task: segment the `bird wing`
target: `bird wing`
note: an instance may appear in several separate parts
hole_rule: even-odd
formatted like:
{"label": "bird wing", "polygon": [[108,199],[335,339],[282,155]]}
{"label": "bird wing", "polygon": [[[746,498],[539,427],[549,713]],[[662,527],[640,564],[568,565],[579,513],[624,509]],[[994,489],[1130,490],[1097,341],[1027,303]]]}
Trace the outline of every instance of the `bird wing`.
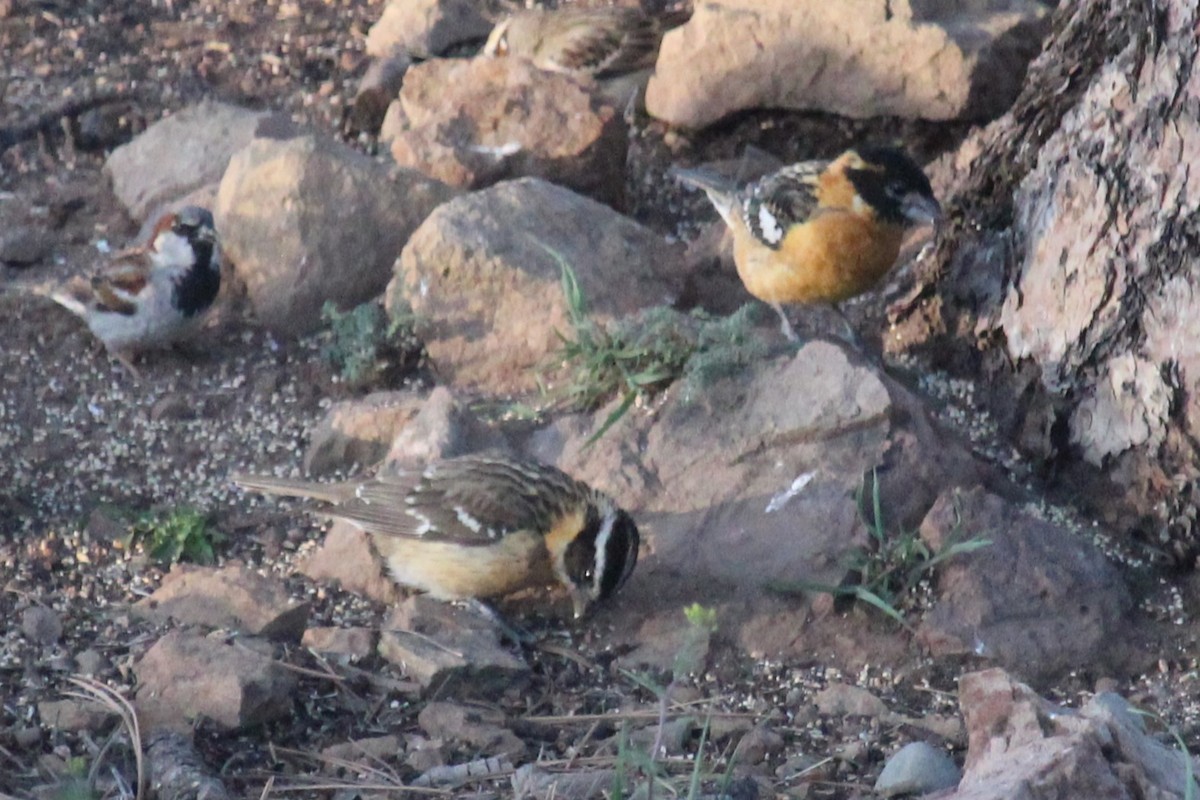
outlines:
{"label": "bird wing", "polygon": [[553,44],[558,52],[544,54],[564,69],[588,73],[600,77],[621,74],[652,66],[661,37],[659,30],[652,20],[635,8],[600,8],[577,12],[577,17],[566,23],[559,38]]}
{"label": "bird wing", "polygon": [[453,542],[469,546],[490,544],[509,532],[543,526],[547,518],[563,511],[570,499],[582,497],[587,488],[552,467],[508,460],[476,456],[440,461],[420,471],[381,474],[371,479],[334,484],[322,484],[254,476],[234,476],[234,481],[245,488],[310,499],[309,510],[325,516],[347,520],[371,534]]}
{"label": "bird wing", "polygon": [[771,248],[778,247],[788,230],[811,219],[819,210],[818,192],[820,177],[830,162],[824,161],[806,161],[784,167],[747,186],[742,192],[741,213],[748,229],[758,239]]}

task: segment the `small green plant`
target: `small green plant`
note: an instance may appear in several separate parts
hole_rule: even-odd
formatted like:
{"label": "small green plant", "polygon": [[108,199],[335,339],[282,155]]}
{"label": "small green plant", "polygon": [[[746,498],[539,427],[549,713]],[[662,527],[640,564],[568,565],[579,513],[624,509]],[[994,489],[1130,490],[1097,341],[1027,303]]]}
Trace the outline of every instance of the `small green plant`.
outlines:
{"label": "small green plant", "polygon": [[597,440],[639,400],[645,401],[680,378],[684,380],[683,393],[685,401],[694,398],[705,386],[762,356],[766,351],[761,339],[750,335],[756,308],[750,304],[727,318],[718,318],[699,310],[687,314],[659,305],[607,324],[600,323],[589,317],[586,301],[574,271],[558,252],[546,248],[558,262],[571,331],[568,336],[560,333],[561,346],[555,355],[555,365],[566,365],[568,374],[555,400],[577,410],[593,410],[615,395],[622,399],[588,442]]}
{"label": "small green plant", "polygon": [[[901,609],[911,604],[917,588],[939,565],[957,556],[969,553],[990,545],[992,541],[978,537],[963,539],[956,538],[935,554],[915,531],[888,532],[885,524],[877,472],[873,470],[865,476],[856,493],[856,504],[869,536],[868,545],[850,553],[845,563],[847,578],[837,586],[808,582],[774,585],[774,589],[785,592],[801,591],[826,593],[861,601],[877,609],[906,629],[912,631]],[[870,484],[870,504],[866,502]]]}
{"label": "small green plant", "polygon": [[[632,772],[636,770],[646,777],[646,782],[632,796],[653,799],[655,785],[663,785],[673,795],[680,795],[657,761],[672,695],[681,682],[704,669],[711,637],[717,627],[716,611],[696,603],[682,610],[688,623],[683,641],[675,655],[670,682],[664,687],[647,674],[623,670],[623,674],[635,684],[653,694],[658,700],[658,732],[649,750],[645,751],[630,746],[628,729],[623,728],[618,743],[618,751],[610,797],[624,799],[626,785]],[[711,719],[711,714],[705,717],[686,793],[681,796],[688,798],[700,798],[701,781],[705,775],[703,754],[708,738]]]}
{"label": "small green plant", "polygon": [[380,385],[397,385],[418,366],[421,359],[422,347],[415,333],[415,317],[409,307],[403,303],[389,316],[379,304],[371,302],[362,304],[347,312],[340,312],[332,302],[326,302],[322,308],[322,321],[329,325],[328,338],[321,351],[322,358],[351,389]]}
{"label": "small green plant", "polygon": [[207,515],[190,508],[181,508],[166,514],[145,513],[136,518],[131,527],[128,543],[141,542],[152,559],[165,563],[186,561],[202,564],[212,564],[216,561],[215,546],[224,541],[224,536],[217,529],[210,527]]}

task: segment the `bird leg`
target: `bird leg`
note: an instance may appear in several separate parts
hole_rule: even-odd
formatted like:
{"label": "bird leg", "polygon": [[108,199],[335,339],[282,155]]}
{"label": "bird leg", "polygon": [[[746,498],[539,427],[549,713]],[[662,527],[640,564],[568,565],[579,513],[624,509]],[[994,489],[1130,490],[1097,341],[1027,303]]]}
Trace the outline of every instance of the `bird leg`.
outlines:
{"label": "bird leg", "polygon": [[519,646],[530,645],[536,641],[536,637],[528,631],[507,621],[498,609],[490,604],[476,598],[472,598],[462,601],[464,606],[490,621],[497,629],[500,634]]}
{"label": "bird leg", "polygon": [[776,302],[769,303],[779,316],[781,320],[781,331],[786,338],[791,342],[796,342],[801,341],[792,326],[780,303]]}
{"label": "bird leg", "polygon": [[108,354],[125,368],[132,376],[136,380],[141,380],[141,376],[140,372],[133,363],[133,353],[116,350],[108,350]]}
{"label": "bird leg", "polygon": [[839,319],[844,326],[846,336],[844,340],[850,345],[856,349],[861,350],[862,346],[858,336],[855,330],[841,308],[839,304],[835,303],[828,306]]}

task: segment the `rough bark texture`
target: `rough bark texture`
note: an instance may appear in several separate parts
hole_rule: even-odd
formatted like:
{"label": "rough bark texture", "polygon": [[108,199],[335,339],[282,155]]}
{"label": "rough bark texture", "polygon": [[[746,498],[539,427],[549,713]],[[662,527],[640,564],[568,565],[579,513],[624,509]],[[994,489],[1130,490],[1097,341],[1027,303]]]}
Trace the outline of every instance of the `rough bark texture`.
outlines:
{"label": "rough bark texture", "polygon": [[941,175],[955,223],[943,240],[923,288],[905,307],[895,309],[897,324],[930,355],[979,372],[1007,389],[991,393],[1008,435],[1063,487],[1109,523],[1139,536],[1158,555],[1183,563],[1197,555],[1196,506],[1200,491],[1196,441],[1200,426],[1200,293],[1200,173],[1190,166],[1200,162],[1200,73],[1195,72],[1200,14],[1192,0],[1089,0],[1060,6],[1046,50],[1032,65],[1024,91],[1011,112],[969,139]]}

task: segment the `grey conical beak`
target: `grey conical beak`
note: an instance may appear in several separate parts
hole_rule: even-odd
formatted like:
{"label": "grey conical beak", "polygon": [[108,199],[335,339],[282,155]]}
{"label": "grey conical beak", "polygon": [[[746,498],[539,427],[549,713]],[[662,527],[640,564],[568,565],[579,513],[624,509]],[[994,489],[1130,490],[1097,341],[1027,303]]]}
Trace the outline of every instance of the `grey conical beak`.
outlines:
{"label": "grey conical beak", "polygon": [[585,591],[576,591],[571,593],[573,603],[574,619],[582,619],[586,614],[591,604],[591,599]]}
{"label": "grey conical beak", "polygon": [[935,224],[943,217],[943,210],[936,199],[927,195],[915,193],[909,193],[902,202],[901,211],[905,218],[915,225]]}

